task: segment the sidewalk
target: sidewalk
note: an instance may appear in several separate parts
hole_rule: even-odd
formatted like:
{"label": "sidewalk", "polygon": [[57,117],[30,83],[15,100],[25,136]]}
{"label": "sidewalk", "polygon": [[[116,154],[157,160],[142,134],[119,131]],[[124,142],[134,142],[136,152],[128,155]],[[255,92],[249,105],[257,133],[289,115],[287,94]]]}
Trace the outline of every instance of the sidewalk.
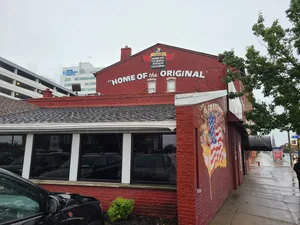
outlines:
{"label": "sidewalk", "polygon": [[271,154],[261,153],[256,161],[261,161],[261,167],[257,167],[254,163],[251,167],[251,171],[244,179],[243,185],[231,194],[215,217],[211,222],[210,225],[291,225],[300,224],[300,193],[297,178],[295,173],[288,165],[289,160],[287,158],[283,164],[273,163]]}

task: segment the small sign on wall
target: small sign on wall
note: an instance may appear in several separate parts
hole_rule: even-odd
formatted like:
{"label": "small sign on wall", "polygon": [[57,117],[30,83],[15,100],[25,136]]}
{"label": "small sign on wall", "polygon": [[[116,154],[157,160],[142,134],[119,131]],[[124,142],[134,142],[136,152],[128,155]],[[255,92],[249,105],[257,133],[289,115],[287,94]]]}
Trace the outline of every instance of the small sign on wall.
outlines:
{"label": "small sign on wall", "polygon": [[174,56],[174,54],[172,53],[163,52],[161,48],[156,48],[154,52],[149,55],[144,55],[142,58],[144,62],[150,62],[150,65],[151,69],[162,69],[166,68],[166,61],[173,60]]}
{"label": "small sign on wall", "polygon": [[166,67],[166,59],[165,55],[153,55],[155,56],[151,56],[151,68],[154,69],[162,69]]}

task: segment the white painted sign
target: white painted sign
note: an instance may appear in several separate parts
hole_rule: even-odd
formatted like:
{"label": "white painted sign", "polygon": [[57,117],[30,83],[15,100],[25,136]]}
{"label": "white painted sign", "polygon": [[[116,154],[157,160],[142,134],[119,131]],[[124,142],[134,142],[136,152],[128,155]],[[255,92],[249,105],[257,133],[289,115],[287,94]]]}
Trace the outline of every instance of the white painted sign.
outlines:
{"label": "white painted sign", "polygon": [[[235,98],[233,99],[229,99],[229,109],[235,116],[241,120],[243,119],[243,110],[242,103],[240,98]],[[231,92],[236,93],[237,91],[233,82],[230,82],[228,85],[228,92]]]}
{"label": "white painted sign", "polygon": [[179,70],[162,70],[158,73],[147,73],[147,72],[136,74],[125,76],[119,77],[117,78],[112,80],[108,80],[108,83],[112,83],[112,85],[116,85],[118,84],[130,82],[138,80],[142,80],[148,78],[155,78],[159,76],[162,77],[178,77],[197,78],[205,78],[202,73],[202,71]]}

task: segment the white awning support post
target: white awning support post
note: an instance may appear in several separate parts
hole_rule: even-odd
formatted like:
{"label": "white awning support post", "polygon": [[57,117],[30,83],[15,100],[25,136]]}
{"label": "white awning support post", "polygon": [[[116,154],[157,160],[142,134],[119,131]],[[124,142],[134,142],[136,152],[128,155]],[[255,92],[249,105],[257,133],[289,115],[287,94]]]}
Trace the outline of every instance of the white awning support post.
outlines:
{"label": "white awning support post", "polygon": [[33,144],[34,135],[32,134],[27,134],[26,139],[25,149],[24,156],[23,166],[22,175],[23,178],[29,179],[31,163],[32,156]]}
{"label": "white awning support post", "polygon": [[131,133],[123,133],[123,142],[122,149],[123,147],[122,154],[122,170],[121,172],[122,176],[121,183],[128,184],[130,184],[131,176],[131,161],[132,141],[132,137]]}
{"label": "white awning support post", "polygon": [[72,181],[77,181],[78,173],[78,168],[80,153],[80,134],[75,133],[75,134],[72,135],[72,139],[71,154],[70,163],[69,180]]}

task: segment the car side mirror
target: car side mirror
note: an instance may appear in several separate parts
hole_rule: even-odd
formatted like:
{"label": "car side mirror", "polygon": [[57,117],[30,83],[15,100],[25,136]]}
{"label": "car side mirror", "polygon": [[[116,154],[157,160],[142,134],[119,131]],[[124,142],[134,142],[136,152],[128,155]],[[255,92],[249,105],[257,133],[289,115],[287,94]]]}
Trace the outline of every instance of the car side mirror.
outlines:
{"label": "car side mirror", "polygon": [[47,211],[49,214],[53,214],[58,212],[61,209],[61,205],[59,200],[58,197],[51,195],[49,197],[48,195],[47,206]]}

